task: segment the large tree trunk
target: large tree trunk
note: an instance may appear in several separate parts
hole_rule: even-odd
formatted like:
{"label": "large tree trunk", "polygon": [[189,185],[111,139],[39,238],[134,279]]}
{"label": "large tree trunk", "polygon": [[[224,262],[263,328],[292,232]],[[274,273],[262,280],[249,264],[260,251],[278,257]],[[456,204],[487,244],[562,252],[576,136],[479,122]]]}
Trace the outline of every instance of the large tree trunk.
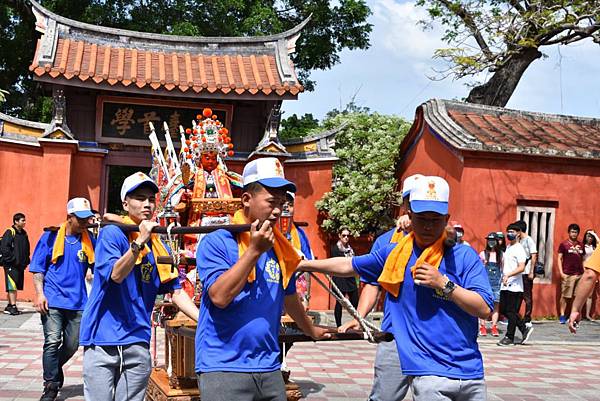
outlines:
{"label": "large tree trunk", "polygon": [[474,87],[470,92],[466,100],[467,102],[501,107],[505,106],[514,92],[522,76],[531,63],[543,55],[539,50],[533,48],[529,48],[515,55],[484,84]]}

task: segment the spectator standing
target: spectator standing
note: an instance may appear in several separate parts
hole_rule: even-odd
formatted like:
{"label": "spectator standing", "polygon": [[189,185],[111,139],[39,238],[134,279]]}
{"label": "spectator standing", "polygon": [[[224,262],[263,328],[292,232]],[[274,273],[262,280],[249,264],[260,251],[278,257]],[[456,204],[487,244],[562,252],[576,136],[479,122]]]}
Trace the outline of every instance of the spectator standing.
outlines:
{"label": "spectator standing", "polygon": [[[588,229],[585,233],[584,238],[584,252],[583,259],[584,265],[596,248],[598,241],[596,233],[592,229]],[[594,291],[592,291],[590,295],[586,301],[586,316],[587,320],[593,320],[593,317],[591,313],[592,307],[593,295]],[[594,288],[596,287],[594,284]]]}
{"label": "spectator standing", "polygon": [[523,296],[523,282],[522,273],[525,269],[526,255],[525,251],[519,242],[517,232],[519,228],[515,223],[508,225],[506,237],[508,246],[503,256],[503,272],[500,296],[500,311],[508,320],[508,325],[506,334],[504,338],[498,342],[499,346],[515,345],[514,337],[517,326],[523,335],[521,344],[525,344],[529,339],[533,331],[533,327],[526,327],[524,322],[520,316],[518,309]]}
{"label": "spectator standing", "polygon": [[24,272],[30,261],[30,245],[27,233],[24,228],[26,224],[26,216],[22,213],[16,213],[13,217],[13,225],[8,229],[5,232],[0,243],[0,255],[2,255],[0,263],[4,268],[5,281],[8,303],[4,311],[5,314],[13,315],[17,315],[21,314],[16,305],[17,295],[18,291],[23,290],[24,278]]}
{"label": "spectator standing", "polygon": [[[525,312],[523,320],[528,327],[532,325],[531,321],[531,317],[533,305],[533,297],[532,293],[534,277],[534,267],[537,261],[538,253],[536,243],[527,233],[527,222],[520,220],[515,223],[519,228],[518,235],[520,244],[523,246],[526,254],[526,260],[525,269],[523,273],[523,299],[525,303]],[[519,310],[521,304],[519,304]]]}
{"label": "spectator standing", "polygon": [[43,367],[44,391],[40,401],[54,401],[64,381],[63,366],[75,353],[79,345],[79,334],[82,312],[87,301],[85,278],[86,271],[93,268],[95,239],[85,227],[92,213],[89,201],[84,198],[74,198],[67,203],[67,219],[61,225],[58,231],[43,233],[34,250],[30,270],[32,274],[36,293],[35,310],[40,313],[44,336],[44,341],[42,361]]}
{"label": "spectator standing", "polygon": [[[497,239],[496,233],[491,232],[486,237],[486,248],[478,255],[486,268],[490,285],[492,291],[494,303],[494,308],[491,315],[491,332],[492,336],[497,337],[499,336],[497,325],[499,317],[500,291],[502,276],[502,266],[503,252]],[[480,319],[480,336],[487,336],[486,319]]]}
{"label": "spectator standing", "polygon": [[498,231],[497,233],[496,231],[496,236],[498,243],[499,249],[503,251],[502,252],[506,251],[506,243],[504,234],[502,231]]}
{"label": "spectator standing", "polygon": [[460,223],[456,221],[451,221],[449,225],[450,226],[455,230],[456,239],[456,243],[465,245],[470,246],[470,243],[465,240],[464,237],[464,229]]}
{"label": "spectator standing", "polygon": [[[589,258],[585,261],[584,266],[585,269],[579,284],[577,287],[573,303],[569,320],[569,329],[572,333],[576,333],[581,316],[580,311],[585,301],[592,293],[597,281],[600,279],[600,248],[597,247]],[[598,242],[600,239],[596,238]]]}
{"label": "spectator standing", "polygon": [[583,273],[583,263],[584,245],[578,239],[580,232],[580,227],[576,224],[569,224],[568,231],[569,238],[560,243],[558,250],[558,265],[561,281],[560,313],[559,320],[560,324],[565,324],[567,320],[566,311],[573,298],[577,284]]}
{"label": "spectator standing", "polygon": [[[357,283],[355,277],[338,277],[334,276],[333,281],[346,298],[347,297],[352,305],[356,308],[359,300]],[[349,245],[350,235],[350,231],[346,228],[341,228],[339,235],[339,240],[331,247],[331,257],[346,257],[351,258],[355,255],[353,248]],[[335,319],[337,327],[342,326],[342,306],[340,302],[336,301],[334,312]]]}

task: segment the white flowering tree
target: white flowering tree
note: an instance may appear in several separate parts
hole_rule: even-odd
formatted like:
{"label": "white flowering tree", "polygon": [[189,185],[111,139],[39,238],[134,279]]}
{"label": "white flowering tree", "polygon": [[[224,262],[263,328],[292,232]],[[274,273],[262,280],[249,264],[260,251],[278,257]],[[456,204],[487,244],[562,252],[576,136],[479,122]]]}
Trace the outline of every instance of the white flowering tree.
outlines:
{"label": "white flowering tree", "polygon": [[342,227],[346,227],[355,235],[374,233],[393,226],[393,210],[400,200],[395,173],[395,167],[399,157],[399,145],[409,129],[411,124],[401,117],[364,113],[340,114],[326,121],[325,126],[329,128],[346,124],[344,128],[335,135],[335,150],[339,160],[335,165],[333,170],[334,184],[332,191],[325,194],[316,205],[318,210],[326,216],[321,225],[326,232],[335,233]]}

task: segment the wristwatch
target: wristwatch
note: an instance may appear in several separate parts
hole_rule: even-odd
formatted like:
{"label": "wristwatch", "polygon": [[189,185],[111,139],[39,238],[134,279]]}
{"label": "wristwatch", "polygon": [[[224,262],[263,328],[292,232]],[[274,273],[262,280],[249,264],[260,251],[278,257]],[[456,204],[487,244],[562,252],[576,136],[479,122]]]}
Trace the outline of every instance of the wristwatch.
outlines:
{"label": "wristwatch", "polygon": [[444,277],[446,280],[446,282],[444,287],[442,290],[443,295],[445,298],[449,298],[451,294],[455,289],[456,288],[456,284],[455,283],[448,279],[448,277],[444,275]]}
{"label": "wristwatch", "polygon": [[131,242],[130,247],[131,251],[135,254],[139,254],[141,250],[143,245],[141,245],[134,240],[134,241]]}

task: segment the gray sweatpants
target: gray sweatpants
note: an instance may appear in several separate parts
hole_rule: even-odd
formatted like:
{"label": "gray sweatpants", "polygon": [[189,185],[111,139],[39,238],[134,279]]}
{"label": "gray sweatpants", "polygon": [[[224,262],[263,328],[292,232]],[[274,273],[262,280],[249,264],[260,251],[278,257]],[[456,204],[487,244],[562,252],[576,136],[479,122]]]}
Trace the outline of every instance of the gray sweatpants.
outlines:
{"label": "gray sweatpants", "polygon": [[453,379],[437,376],[412,376],[411,388],[413,395],[413,401],[486,401],[486,387],[484,379],[463,380],[459,379]]}
{"label": "gray sweatpants", "polygon": [[84,351],[83,371],[84,387],[84,396],[86,401],[143,401],[151,369],[151,358],[148,344],[140,343],[122,346],[85,346]]}
{"label": "gray sweatpants", "polygon": [[388,342],[380,342],[377,346],[374,368],[374,380],[370,396],[368,401],[399,401],[403,400],[408,391],[409,385],[409,378],[403,375],[401,370],[398,352],[395,340]]}
{"label": "gray sweatpants", "polygon": [[202,373],[197,375],[201,397],[202,401],[286,401],[285,386],[280,369],[272,372],[259,373],[217,372]]}

